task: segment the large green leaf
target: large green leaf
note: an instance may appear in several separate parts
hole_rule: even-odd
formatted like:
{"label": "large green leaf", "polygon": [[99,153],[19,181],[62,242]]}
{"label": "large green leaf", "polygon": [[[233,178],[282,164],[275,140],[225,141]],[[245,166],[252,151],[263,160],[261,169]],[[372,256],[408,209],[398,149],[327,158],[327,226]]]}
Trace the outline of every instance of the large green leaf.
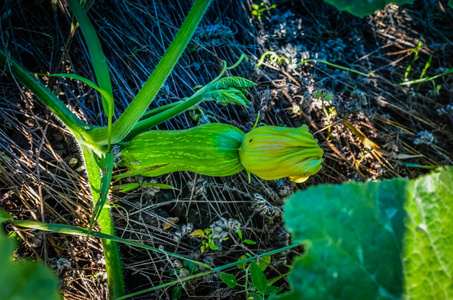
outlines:
{"label": "large green leaf", "polygon": [[364,17],[373,14],[375,11],[384,9],[387,3],[394,3],[399,5],[406,4],[412,4],[414,0],[351,0],[323,0],[326,2],[334,6],[340,10],[344,10],[354,15],[360,17]]}
{"label": "large green leaf", "polygon": [[294,240],[303,242],[307,249],[306,253],[296,260],[290,278],[292,290],[274,299],[442,299],[453,299],[453,168],[447,168],[413,181],[405,179],[395,179],[388,181],[361,183],[350,183],[336,186],[328,185],[321,185],[296,193],[290,198],[285,207],[285,220],[288,227],[292,232]]}
{"label": "large green leaf", "polygon": [[409,183],[406,190],[407,195],[405,207],[408,215],[406,222],[404,242],[404,267],[405,293],[407,298],[416,299],[453,299],[453,167],[438,173],[431,174]]}
{"label": "large green leaf", "polygon": [[[27,261],[13,261],[11,256],[14,250],[14,241],[6,237],[0,228],[0,281],[1,285],[0,292],[0,299],[29,300],[37,300],[46,299],[51,300],[62,299],[59,290],[59,284],[57,279],[50,269],[43,264]],[[0,223],[12,218],[2,211]]]}

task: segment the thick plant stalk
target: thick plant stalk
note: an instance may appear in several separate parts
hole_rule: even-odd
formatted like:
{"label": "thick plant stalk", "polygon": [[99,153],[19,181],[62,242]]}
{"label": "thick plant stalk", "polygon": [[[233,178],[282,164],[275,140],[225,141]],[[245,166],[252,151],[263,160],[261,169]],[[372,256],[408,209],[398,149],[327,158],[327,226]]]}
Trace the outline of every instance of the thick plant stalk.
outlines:
{"label": "thick plant stalk", "polygon": [[[125,292],[119,248],[116,242],[106,239],[102,239],[108,281],[109,293],[111,299],[124,295]],[[96,204],[100,196],[100,191],[102,175],[93,153],[89,148],[82,144],[81,143],[82,153],[84,158],[94,204]],[[98,220],[101,232],[109,235],[116,236],[113,221],[108,208],[104,206],[101,210]]]}

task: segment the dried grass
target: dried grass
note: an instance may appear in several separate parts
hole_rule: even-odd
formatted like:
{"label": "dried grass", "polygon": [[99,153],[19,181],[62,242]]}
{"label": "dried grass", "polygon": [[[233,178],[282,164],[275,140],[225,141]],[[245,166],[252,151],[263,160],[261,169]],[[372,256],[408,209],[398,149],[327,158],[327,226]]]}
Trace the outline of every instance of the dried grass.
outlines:
{"label": "dried grass", "polygon": [[[258,254],[287,245],[290,241],[279,213],[283,206],[283,200],[294,191],[318,184],[418,176],[431,167],[452,163],[453,130],[452,77],[442,77],[435,82],[443,86],[439,95],[433,95],[431,85],[398,86],[412,57],[411,50],[422,39],[421,58],[413,65],[410,77],[419,75],[429,55],[434,56],[430,74],[452,67],[450,55],[452,50],[451,9],[444,11],[431,0],[417,5],[426,7],[389,7],[374,16],[360,20],[315,1],[277,1],[278,7],[265,13],[261,22],[249,17],[251,1],[214,1],[202,23],[195,52],[186,52],[154,101],[152,107],[163,105],[191,95],[193,86],[205,84],[217,76],[223,59],[232,65],[244,52],[250,60],[229,73],[254,80],[258,85],[251,90],[252,108],[226,107],[207,102],[199,106],[205,115],[218,122],[232,124],[245,131],[250,130],[260,110],[262,122],[271,125],[299,126],[308,123],[325,152],[324,169],[306,183],[297,185],[285,179],[267,183],[254,177],[249,185],[246,173],[224,178],[215,178],[182,172],[155,178],[158,182],[172,185],[175,189],[158,191],[145,188],[126,194],[116,194],[111,197],[118,235],[217,265],[234,261],[245,253]],[[5,72],[0,85],[0,157],[1,207],[19,218],[71,224],[86,227],[91,208],[87,182],[80,162],[74,167],[69,166],[70,158],[81,159],[70,133],[27,91]],[[100,1],[93,4],[90,15],[103,44],[112,76],[118,116],[138,92],[171,41],[191,5],[183,1],[158,2]],[[54,12],[47,2],[35,6],[21,1],[8,1],[2,11],[2,42],[11,53],[33,72],[72,72],[94,79],[87,52],[79,32],[72,37],[69,32],[70,18],[66,7],[60,4]],[[19,232],[24,241],[17,254],[49,262],[53,258],[65,258],[72,263],[61,275],[65,299],[102,299],[107,297],[100,241],[48,234],[11,229]],[[181,262],[149,251],[122,246],[126,282],[129,293],[176,279],[169,271],[181,267]],[[93,124],[104,125],[99,95],[81,83],[60,79],[49,81],[44,78],[51,88],[82,118]],[[366,73],[373,71],[375,76],[367,78],[319,64],[305,65],[299,69],[268,65],[255,68],[253,63],[268,49],[295,60],[305,56],[322,58]],[[214,275],[183,286],[190,297],[243,299],[244,294],[228,288]],[[225,223],[222,229],[231,237],[220,250],[200,255],[200,240],[189,239],[191,229],[205,229],[217,221]],[[332,119],[331,136],[328,140],[327,120],[312,93],[321,88],[333,93],[335,100],[328,106],[336,108],[338,116]],[[195,120],[187,113],[157,127],[161,129],[181,129],[194,126],[210,118]],[[275,257],[266,275],[270,278],[287,272],[286,266],[295,253],[284,253]],[[228,225],[229,218],[238,221],[246,238],[257,241],[256,246],[244,246]],[[218,32],[206,33],[216,24],[228,27],[234,34],[234,39],[222,40]],[[135,299],[167,298],[171,290],[161,290]],[[434,138],[416,141],[420,132],[429,132]],[[341,120],[347,120],[356,130],[351,132]],[[378,146],[367,150],[366,139]],[[170,218],[180,218],[176,223],[169,222]],[[36,238],[44,241],[36,246]]]}

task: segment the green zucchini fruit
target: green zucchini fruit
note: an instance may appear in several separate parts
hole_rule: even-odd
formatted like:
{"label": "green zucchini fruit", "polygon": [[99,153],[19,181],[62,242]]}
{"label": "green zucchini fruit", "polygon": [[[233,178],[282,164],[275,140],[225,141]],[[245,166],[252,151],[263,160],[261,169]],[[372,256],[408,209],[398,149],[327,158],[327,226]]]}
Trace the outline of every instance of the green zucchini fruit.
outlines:
{"label": "green zucchini fruit", "polygon": [[214,123],[199,126],[185,130],[152,130],[139,134],[127,143],[120,146],[120,161],[118,165],[127,167],[130,171],[114,177],[119,178],[130,176],[140,175],[153,177],[177,171],[188,171],[211,176],[229,176],[238,173],[244,169],[239,159],[239,148],[245,134],[239,129],[231,125]]}

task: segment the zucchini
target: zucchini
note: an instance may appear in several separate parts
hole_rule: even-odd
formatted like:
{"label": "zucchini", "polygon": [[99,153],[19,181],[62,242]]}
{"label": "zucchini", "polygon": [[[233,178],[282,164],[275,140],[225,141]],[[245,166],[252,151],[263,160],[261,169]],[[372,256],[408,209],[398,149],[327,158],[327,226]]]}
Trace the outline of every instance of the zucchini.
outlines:
{"label": "zucchini", "polygon": [[239,159],[238,151],[245,133],[231,125],[214,123],[203,125],[184,130],[152,130],[139,134],[127,143],[120,146],[120,161],[118,165],[127,167],[130,171],[114,177],[119,178],[137,175],[148,176],[152,177],[177,171],[188,171],[211,176],[227,176],[235,174],[245,169]]}

